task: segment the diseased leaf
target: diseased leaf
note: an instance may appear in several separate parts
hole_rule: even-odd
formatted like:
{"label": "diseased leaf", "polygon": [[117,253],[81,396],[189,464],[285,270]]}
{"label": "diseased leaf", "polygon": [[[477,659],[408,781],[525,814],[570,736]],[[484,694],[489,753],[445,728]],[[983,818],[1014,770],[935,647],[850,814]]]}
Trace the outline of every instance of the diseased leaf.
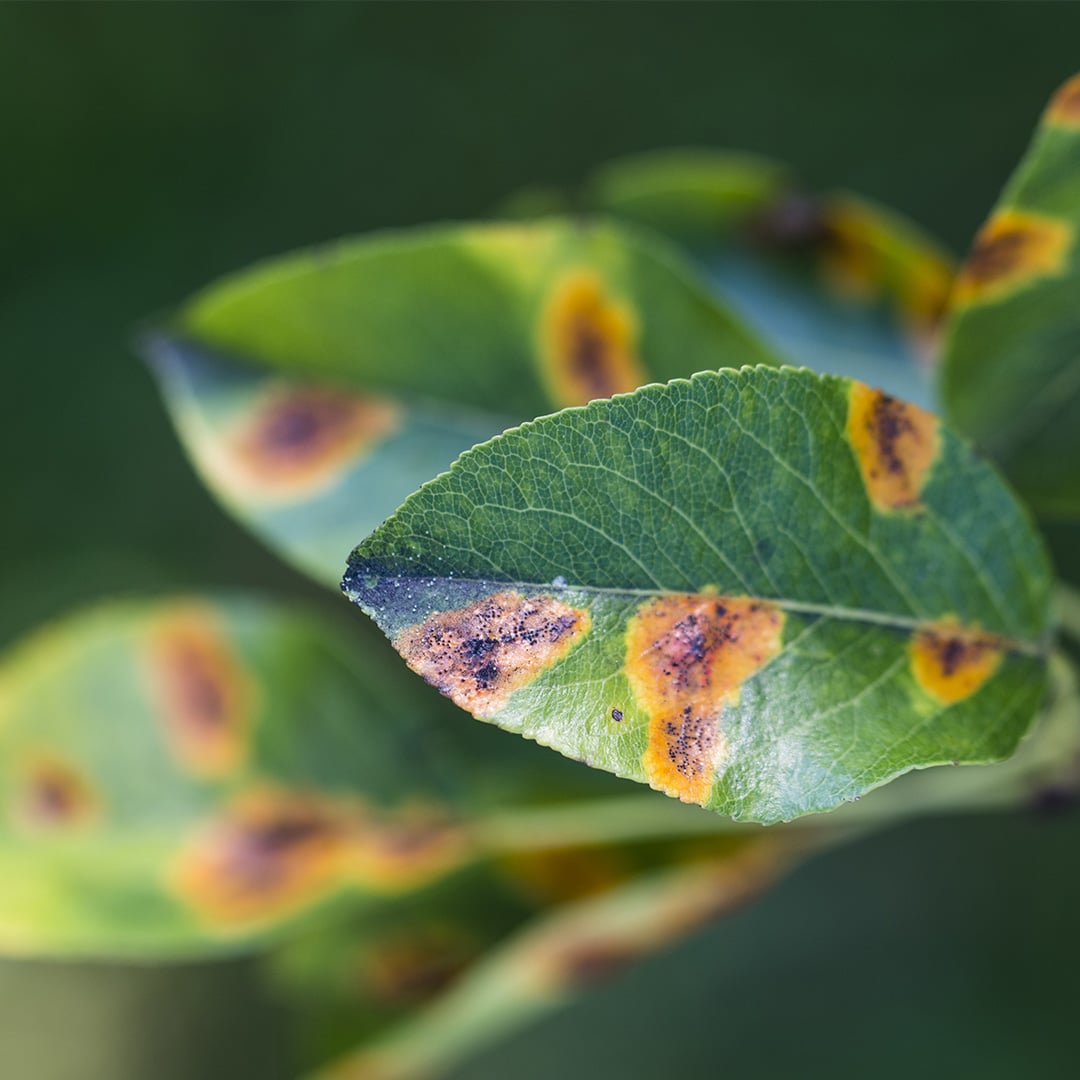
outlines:
{"label": "diseased leaf", "polygon": [[1080,178],[1080,74],[1068,81],[1051,100],[1031,145],[978,236],[957,281],[941,370],[941,388],[949,419],[993,456],[1041,517],[1080,518],[1080,270]]}
{"label": "diseased leaf", "polygon": [[[859,378],[921,405],[930,402],[929,360],[933,354],[952,279],[952,259],[939,244],[903,216],[846,192],[810,194],[779,164],[753,155],[707,150],[669,150],[627,157],[602,168],[586,185],[581,201],[584,207],[661,231],[697,258],[720,298],[735,308],[784,357],[823,372]],[[530,205],[517,200],[507,212],[526,215]]]}
{"label": "diseased leaf", "polygon": [[213,286],[182,309],[169,324],[144,338],[178,431],[207,484],[237,516],[304,570],[326,582],[339,580],[345,552],[423,482],[444,471],[460,452],[527,418],[724,362],[735,365],[771,361],[768,349],[715,299],[673,252],[631,230],[553,220],[526,226],[455,226],[376,236],[286,257]]}
{"label": "diseased leaf", "polygon": [[336,897],[389,894],[437,879],[473,855],[463,827],[460,762],[414,694],[345,639],[301,615],[255,600],[181,599],[110,604],[47,629],[9,655],[0,672],[0,949],[19,954],[176,955],[234,948],[273,936],[311,909]]}
{"label": "diseased leaf", "polygon": [[1050,576],[1044,551],[1019,505],[993,471],[927,413],[855,382],[796,370],[756,368],[703,374],[534,421],[465,454],[452,470],[418,491],[354,553],[343,587],[380,625],[412,667],[469,712],[595,766],[740,819],[772,822],[834,807],[912,768],[950,762],[982,762],[1007,757],[1029,725],[1044,691]]}
{"label": "diseased leaf", "polygon": [[309,1080],[435,1080],[480,1050],[569,1001],[640,957],[663,949],[744,904],[770,884],[817,844],[807,836],[783,838],[759,836],[723,857],[703,858],[654,872],[546,913],[466,970],[445,992],[413,1017],[313,1075]]}

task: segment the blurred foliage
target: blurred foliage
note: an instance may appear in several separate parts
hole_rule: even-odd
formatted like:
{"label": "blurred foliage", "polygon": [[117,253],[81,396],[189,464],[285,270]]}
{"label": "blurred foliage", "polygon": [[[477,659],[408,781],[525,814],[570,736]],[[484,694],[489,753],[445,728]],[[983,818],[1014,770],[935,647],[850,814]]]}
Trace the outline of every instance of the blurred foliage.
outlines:
{"label": "blurred foliage", "polygon": [[[176,450],[149,382],[122,346],[137,319],[251,257],[372,227],[479,214],[527,183],[572,185],[599,163],[628,152],[681,143],[742,147],[785,156],[814,187],[842,184],[904,209],[959,250],[992,202],[1048,92],[1074,67],[1078,15],[1066,7],[776,7],[624,8],[388,6],[219,8],[10,5],[0,10],[0,130],[11,167],[0,174],[0,341],[9,407],[0,434],[10,511],[3,531],[1,639],[7,641],[49,615],[115,591],[259,584],[330,606],[217,514]],[[580,1009],[488,1053],[462,1076],[596,1075],[614,1067],[637,1076],[715,1062],[717,1008],[725,1014],[725,1064],[754,1074],[861,1075],[871,1054],[884,1075],[977,1070],[990,1077],[1059,1070],[1072,1056],[1068,941],[1078,884],[1068,868],[1079,830],[1074,817],[1056,824],[1012,818],[910,828],[817,864],[758,906],[620,980]],[[293,1075],[280,1008],[245,964],[150,970],[5,962],[0,968],[0,1073],[55,1080],[164,1076]],[[1054,889],[1032,888],[1051,868]],[[655,1036],[678,1027],[677,1047]],[[889,974],[867,985],[867,965]]]}

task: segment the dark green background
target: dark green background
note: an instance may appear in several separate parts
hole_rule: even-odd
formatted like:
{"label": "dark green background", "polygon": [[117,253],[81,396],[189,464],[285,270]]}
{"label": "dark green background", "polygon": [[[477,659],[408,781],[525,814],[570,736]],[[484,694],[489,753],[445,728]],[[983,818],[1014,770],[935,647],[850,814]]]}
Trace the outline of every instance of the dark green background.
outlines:
{"label": "dark green background", "polygon": [[[293,246],[379,226],[478,216],[522,184],[570,182],[617,153],[688,143],[754,149],[791,161],[811,183],[849,187],[898,206],[960,251],[994,200],[1051,89],[1080,65],[1080,7],[1036,4],[604,5],[5,5],[0,8],[0,299],[2,515],[0,522],[0,642],[75,604],[117,592],[224,585],[275,586],[329,605],[220,514],[193,478],[168,427],[148,377],[126,347],[133,325],[216,275]],[[813,863],[757,906],[618,980],[581,1005],[485,1056],[461,1078],[663,1077],[682,1067],[746,1077],[1073,1076],[1076,1066],[1080,818],[1070,814],[918,824]],[[0,1076],[42,1080],[288,1076],[283,1030],[263,1014],[244,965],[165,972],[43,966],[0,964]]]}

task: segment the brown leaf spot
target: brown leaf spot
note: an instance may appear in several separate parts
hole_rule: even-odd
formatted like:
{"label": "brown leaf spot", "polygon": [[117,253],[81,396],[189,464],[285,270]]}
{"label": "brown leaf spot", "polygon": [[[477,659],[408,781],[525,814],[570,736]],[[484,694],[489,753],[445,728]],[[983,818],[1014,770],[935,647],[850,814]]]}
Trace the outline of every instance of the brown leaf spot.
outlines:
{"label": "brown leaf spot", "polygon": [[649,743],[642,760],[651,786],[690,803],[704,804],[710,795],[715,776],[726,749],[719,721],[724,706],[737,700],[741,684],[780,650],[784,615],[775,605],[742,597],[683,594],[657,598],[640,607],[627,629],[627,675],[636,700],[650,716]]}
{"label": "brown leaf spot", "polygon": [[633,390],[648,380],[635,350],[637,331],[636,321],[630,308],[608,295],[596,274],[586,269],[567,273],[554,287],[543,310],[541,332],[543,366],[555,403],[561,406],[571,406]]}
{"label": "brown leaf spot", "polygon": [[977,235],[972,250],[957,279],[952,301],[957,308],[975,303],[999,300],[1043,278],[1058,275],[1064,271],[1073,239],[1073,231],[1068,223],[1021,210],[1007,209],[996,213]]}
{"label": "brown leaf spot", "polygon": [[1055,94],[1048,105],[1045,116],[1045,121],[1058,126],[1076,129],[1080,129],[1080,73],[1070,78]]}
{"label": "brown leaf spot", "polygon": [[222,465],[231,485],[248,493],[275,499],[293,499],[310,496],[331,486],[345,467],[400,426],[400,409],[393,403],[340,389],[322,386],[291,385],[277,388],[268,395],[226,441]]}
{"label": "brown leaf spot", "polygon": [[153,696],[163,717],[167,739],[176,757],[191,771],[205,777],[222,776],[237,768],[246,758],[257,696],[254,682],[235,653],[213,611],[193,606],[174,612],[156,626],[149,636],[147,659]]}
{"label": "brown leaf spot", "polygon": [[939,450],[938,421],[933,415],[920,408],[854,381],[851,386],[847,424],[848,439],[855,453],[869,498],[877,509],[888,511],[917,509],[920,505],[920,495]]}
{"label": "brown leaf spot", "polygon": [[268,920],[295,911],[339,886],[346,878],[355,823],[352,807],[314,795],[266,789],[245,793],[203,831],[181,855],[172,878],[177,891],[210,922],[232,924]]}
{"label": "brown leaf spot", "polygon": [[539,673],[561,659],[588,630],[592,622],[587,611],[571,607],[549,596],[525,597],[516,591],[506,590],[458,610],[433,614],[425,622],[402,631],[393,643],[410,667],[462,708],[479,717],[490,717],[501,711],[513,693],[533,680]]}
{"label": "brown leaf spot", "polygon": [[949,705],[971,696],[996,672],[1004,653],[1003,642],[994,636],[948,620],[921,630],[914,635],[911,645],[912,672],[917,683],[925,692],[940,703]]}
{"label": "brown leaf spot", "polygon": [[287,915],[349,884],[383,892],[411,888],[437,877],[459,863],[469,849],[463,831],[432,811],[422,810],[396,817],[375,813],[359,801],[266,787],[243,793],[183,851],[174,869],[173,882],[178,892],[210,922],[233,924],[258,922]]}
{"label": "brown leaf spot", "polygon": [[98,815],[99,800],[87,778],[74,765],[60,757],[51,753],[38,756],[30,760],[23,766],[16,789],[15,818],[22,825],[35,831],[84,826],[92,822]]}
{"label": "brown leaf spot", "polygon": [[362,961],[360,971],[360,988],[364,994],[390,1006],[405,1007],[421,1004],[448,987],[476,955],[478,946],[459,930],[449,926],[420,926],[410,933],[379,939]]}

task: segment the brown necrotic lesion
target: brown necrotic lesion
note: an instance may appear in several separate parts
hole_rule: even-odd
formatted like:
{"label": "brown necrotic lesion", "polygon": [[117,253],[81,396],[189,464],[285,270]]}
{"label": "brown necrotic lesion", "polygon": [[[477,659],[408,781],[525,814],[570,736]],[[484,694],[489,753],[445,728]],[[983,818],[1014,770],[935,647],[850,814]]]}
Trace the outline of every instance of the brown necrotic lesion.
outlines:
{"label": "brown necrotic lesion", "polygon": [[501,710],[514,692],[531,682],[539,673],[561,659],[590,628],[590,614],[546,595],[529,596],[507,589],[461,609],[437,613],[400,633],[393,643],[410,667],[462,708],[479,717],[491,717]]}
{"label": "brown necrotic lesion", "polygon": [[250,495],[275,499],[291,499],[309,496],[330,487],[350,464],[401,426],[400,407],[385,400],[333,387],[287,384],[278,386],[260,400],[225,440],[222,469],[230,486]]}
{"label": "brown necrotic lesion", "polygon": [[954,307],[1002,299],[1037,281],[1064,272],[1073,240],[1073,230],[1069,223],[1022,210],[1008,209],[996,213],[977,235],[971,252],[958,277],[952,299]]}
{"label": "brown necrotic lesion", "polygon": [[869,498],[876,508],[887,511],[912,510],[920,507],[922,490],[940,450],[938,422],[933,415],[913,405],[854,381],[851,386],[847,426],[848,438],[856,457]]}
{"label": "brown necrotic lesion", "polygon": [[737,700],[742,684],[780,650],[784,617],[775,605],[749,598],[682,594],[657,598],[640,607],[627,629],[627,675],[636,700],[650,717],[648,745],[642,760],[650,785],[686,802],[705,804],[727,750],[719,720],[724,706]]}
{"label": "brown necrotic lesion", "polygon": [[71,762],[55,753],[41,753],[26,760],[16,776],[16,794],[13,815],[18,824],[33,830],[50,830],[84,826],[94,821],[99,814],[99,799],[89,780],[82,771]]}
{"label": "brown necrotic lesion", "polygon": [[634,390],[648,380],[636,351],[637,323],[631,308],[613,297],[595,272],[583,269],[567,272],[555,284],[542,311],[540,336],[543,370],[555,403],[560,406],[572,406]]}
{"label": "brown necrotic lesion", "polygon": [[978,691],[996,672],[1006,651],[1004,643],[998,637],[953,621],[944,621],[924,627],[913,636],[911,647],[912,674],[920,688],[936,701],[948,705],[964,700]]}
{"label": "brown necrotic lesion", "polygon": [[148,637],[147,657],[152,693],[163,721],[167,741],[177,759],[189,770],[201,776],[221,776],[238,768],[247,757],[257,697],[254,681],[237,655],[224,630],[212,611],[195,606],[175,611],[159,622]]}
{"label": "brown necrotic lesion", "polygon": [[259,787],[239,795],[221,814],[198,832],[178,858],[172,873],[173,888],[208,921],[225,925],[249,924],[287,916],[348,885],[388,892],[414,887],[439,876],[460,863],[470,850],[465,831],[437,810],[420,807],[394,814],[376,812],[362,801],[274,787]]}

